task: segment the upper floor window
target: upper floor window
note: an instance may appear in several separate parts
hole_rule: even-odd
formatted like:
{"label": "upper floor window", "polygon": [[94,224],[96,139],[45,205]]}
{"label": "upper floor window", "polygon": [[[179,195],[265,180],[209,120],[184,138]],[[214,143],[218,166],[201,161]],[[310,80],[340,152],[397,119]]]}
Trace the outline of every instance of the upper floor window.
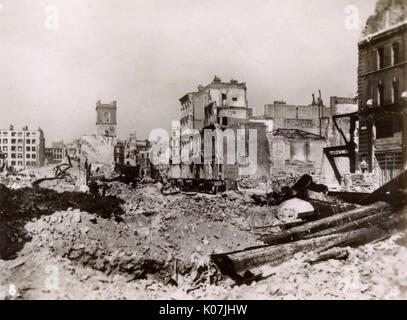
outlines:
{"label": "upper floor window", "polygon": [[399,99],[399,84],[398,79],[395,78],[392,83],[392,103],[397,103]]}
{"label": "upper floor window", "polygon": [[395,65],[399,63],[399,44],[397,43],[393,43],[392,46],[392,65]]}
{"label": "upper floor window", "polygon": [[377,87],[377,102],[378,106],[383,106],[384,104],[384,86],[382,82],[380,80]]}
{"label": "upper floor window", "polygon": [[384,48],[382,47],[377,49],[377,69],[382,69],[384,66]]}

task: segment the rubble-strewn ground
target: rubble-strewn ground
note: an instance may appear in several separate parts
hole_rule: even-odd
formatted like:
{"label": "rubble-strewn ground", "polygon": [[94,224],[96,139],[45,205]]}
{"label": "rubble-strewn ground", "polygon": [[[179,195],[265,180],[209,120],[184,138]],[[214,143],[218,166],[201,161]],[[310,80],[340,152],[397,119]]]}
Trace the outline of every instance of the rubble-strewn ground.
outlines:
{"label": "rubble-strewn ground", "polygon": [[[107,188],[105,197],[89,195],[75,191],[75,169],[70,170],[71,178],[43,181],[38,188],[32,188],[32,181],[47,176],[53,176],[50,167],[0,179],[0,298],[51,299],[275,299],[303,299],[384,298],[407,299],[407,270],[404,265],[407,260],[407,233],[400,233],[386,240],[350,250],[349,258],[343,261],[333,260],[312,264],[304,262],[307,258],[300,255],[285,263],[273,268],[266,266],[260,269],[267,279],[235,287],[232,280],[220,277],[208,260],[209,253],[237,250],[254,245],[260,244],[250,226],[253,222],[252,216],[259,215],[264,218],[268,209],[255,206],[249,196],[231,191],[218,195],[197,194],[193,195],[180,194],[167,196],[162,195],[153,183],[133,187],[118,181],[104,182]],[[271,214],[267,219],[275,219]]]}

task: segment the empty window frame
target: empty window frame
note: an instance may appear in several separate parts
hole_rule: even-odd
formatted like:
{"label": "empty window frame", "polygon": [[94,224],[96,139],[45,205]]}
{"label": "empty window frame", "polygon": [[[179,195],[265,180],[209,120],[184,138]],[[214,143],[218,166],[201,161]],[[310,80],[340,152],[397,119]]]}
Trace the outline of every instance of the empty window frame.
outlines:
{"label": "empty window frame", "polygon": [[394,79],[392,83],[392,103],[397,103],[399,100],[400,93],[399,92],[399,81],[396,79]]}
{"label": "empty window frame", "polygon": [[384,104],[384,86],[380,81],[377,86],[377,102],[378,106],[383,106]]}
{"label": "empty window frame", "polygon": [[383,68],[384,66],[384,48],[382,47],[377,49],[377,69],[379,70]]}
{"label": "empty window frame", "polygon": [[399,63],[399,44],[397,43],[393,43],[392,46],[392,65],[395,65]]}

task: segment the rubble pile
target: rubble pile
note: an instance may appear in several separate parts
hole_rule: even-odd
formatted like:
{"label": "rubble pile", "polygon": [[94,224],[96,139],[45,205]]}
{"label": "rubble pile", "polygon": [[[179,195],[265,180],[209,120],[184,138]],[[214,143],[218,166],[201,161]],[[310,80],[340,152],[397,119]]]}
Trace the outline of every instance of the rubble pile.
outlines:
{"label": "rubble pile", "polygon": [[[170,196],[163,196],[154,184],[146,184],[135,187],[116,181],[99,182],[100,189],[106,188],[105,196],[66,191],[71,185],[63,179],[42,182],[40,188],[27,188],[12,190],[2,185],[0,208],[2,225],[1,257],[12,260],[29,241],[36,250],[49,249],[53,255],[67,258],[82,265],[91,267],[106,273],[122,273],[130,275],[134,278],[142,278],[152,274],[162,280],[168,279],[173,271],[174,259],[178,261],[178,274],[189,273],[197,265],[196,257],[209,257],[210,253],[258,244],[256,237],[249,230],[245,221],[250,200],[234,192],[229,192],[218,196],[206,195],[189,196],[181,194]],[[43,187],[52,183],[59,192]]]}
{"label": "rubble pile", "polygon": [[[270,256],[276,262],[290,265],[298,256],[321,244],[335,247],[343,239],[331,233],[343,232],[346,236],[352,221],[338,213],[351,209],[339,201],[322,193],[309,191],[310,201],[292,198],[272,207],[268,205],[259,206],[252,196],[256,189],[231,190],[216,195],[192,192],[180,192],[168,195],[162,193],[162,185],[150,183],[128,184],[115,180],[98,179],[96,192],[84,193],[76,191],[73,179],[77,171],[73,167],[64,179],[44,180],[36,187],[11,188],[0,184],[0,259],[13,262],[16,257],[38,257],[48,252],[53,259],[62,259],[75,265],[68,270],[92,270],[103,273],[107,277],[124,277],[124,283],[150,280],[157,288],[167,284],[183,286],[183,294],[190,297],[220,297],[226,289],[229,293],[248,297],[241,289],[248,283],[264,278],[224,277],[225,273],[211,257],[236,252],[229,257],[242,270],[248,270],[245,264],[253,259],[246,249],[254,248],[262,254],[254,259],[263,260]],[[354,263],[347,253],[318,252],[322,254],[302,259],[308,269],[316,273],[319,265],[336,263],[338,271],[342,264]],[[369,214],[364,214],[364,207],[357,207],[352,214],[361,227],[383,221],[382,217],[394,217],[383,204],[384,216],[369,209]],[[270,179],[272,190],[283,191],[286,182],[295,189],[295,176]],[[294,289],[290,291],[287,286],[277,288],[270,282],[263,282],[274,297],[295,295]],[[28,174],[27,185],[38,179],[52,176],[52,169],[40,173]],[[332,209],[327,217],[318,212],[318,204],[324,210],[328,207],[344,207],[340,210]],[[231,290],[230,279],[240,286],[236,289]],[[332,259],[348,259],[343,262],[318,261]],[[296,296],[309,295],[301,289]],[[262,281],[253,286],[259,291]],[[292,271],[286,270],[285,275],[292,277]],[[262,181],[255,188],[262,188]],[[211,288],[216,288],[210,296]]]}
{"label": "rubble pile", "polygon": [[147,272],[158,273],[165,270],[165,251],[151,250],[149,242],[144,241],[143,237],[133,231],[125,224],[102,218],[77,209],[64,211],[59,211],[49,216],[44,216],[34,222],[27,223],[26,230],[31,234],[33,246],[38,248],[45,247],[51,250],[53,254],[66,258],[109,274],[113,272],[122,272],[130,275],[135,279],[144,277]]}
{"label": "rubble pile", "polygon": [[376,173],[352,173],[354,174],[349,173],[344,175],[343,179],[343,183],[340,188],[342,192],[360,192],[369,193],[375,190],[380,187],[380,181]]}

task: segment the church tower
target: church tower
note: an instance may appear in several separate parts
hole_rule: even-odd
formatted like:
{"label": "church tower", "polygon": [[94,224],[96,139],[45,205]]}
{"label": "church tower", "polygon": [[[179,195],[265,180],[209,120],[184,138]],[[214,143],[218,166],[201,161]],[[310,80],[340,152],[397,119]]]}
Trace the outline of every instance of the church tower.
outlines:
{"label": "church tower", "polygon": [[116,137],[116,128],[117,124],[116,119],[117,105],[115,100],[109,104],[102,104],[100,100],[96,104],[97,122],[96,120],[97,135],[103,136],[107,136]]}

